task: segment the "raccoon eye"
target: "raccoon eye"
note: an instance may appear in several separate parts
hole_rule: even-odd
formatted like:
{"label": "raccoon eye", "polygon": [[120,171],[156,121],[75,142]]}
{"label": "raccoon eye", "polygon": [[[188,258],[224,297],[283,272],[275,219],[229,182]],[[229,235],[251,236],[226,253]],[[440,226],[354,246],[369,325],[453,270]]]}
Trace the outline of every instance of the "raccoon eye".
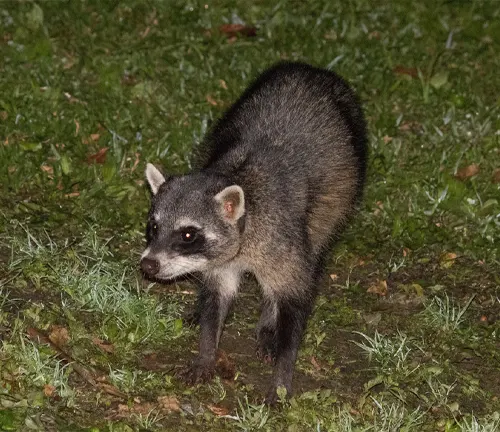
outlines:
{"label": "raccoon eye", "polygon": [[180,232],[181,238],[184,243],[191,243],[195,241],[198,235],[197,232],[194,228],[188,228],[184,229]]}

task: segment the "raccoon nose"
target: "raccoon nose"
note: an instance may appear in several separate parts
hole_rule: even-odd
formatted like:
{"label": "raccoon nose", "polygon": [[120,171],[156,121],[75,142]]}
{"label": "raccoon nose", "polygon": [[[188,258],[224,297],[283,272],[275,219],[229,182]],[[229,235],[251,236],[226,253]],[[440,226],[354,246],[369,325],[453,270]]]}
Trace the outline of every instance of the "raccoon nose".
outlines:
{"label": "raccoon nose", "polygon": [[149,258],[143,258],[141,261],[140,266],[143,272],[149,276],[153,276],[159,272],[159,263],[157,260]]}

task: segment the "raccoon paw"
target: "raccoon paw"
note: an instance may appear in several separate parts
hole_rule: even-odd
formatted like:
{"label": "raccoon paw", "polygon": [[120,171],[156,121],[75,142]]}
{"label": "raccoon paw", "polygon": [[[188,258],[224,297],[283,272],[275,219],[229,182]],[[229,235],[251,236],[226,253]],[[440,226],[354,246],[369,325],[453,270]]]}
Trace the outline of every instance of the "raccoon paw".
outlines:
{"label": "raccoon paw", "polygon": [[180,373],[180,377],[187,385],[191,385],[200,384],[208,382],[212,380],[215,374],[215,365],[202,362],[195,360],[190,366],[185,369]]}
{"label": "raccoon paw", "polygon": [[258,335],[257,342],[256,354],[258,359],[267,364],[274,365],[276,361],[276,344],[275,335],[273,331],[267,330],[261,330]]}

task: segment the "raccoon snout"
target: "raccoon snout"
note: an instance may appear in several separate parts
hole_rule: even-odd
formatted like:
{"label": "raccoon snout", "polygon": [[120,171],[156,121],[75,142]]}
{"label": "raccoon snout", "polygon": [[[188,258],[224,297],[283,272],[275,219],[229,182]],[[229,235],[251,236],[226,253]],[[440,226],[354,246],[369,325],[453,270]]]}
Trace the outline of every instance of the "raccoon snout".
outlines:
{"label": "raccoon snout", "polygon": [[147,275],[152,276],[156,275],[159,271],[160,267],[159,263],[157,260],[145,257],[141,260],[140,265],[142,271]]}

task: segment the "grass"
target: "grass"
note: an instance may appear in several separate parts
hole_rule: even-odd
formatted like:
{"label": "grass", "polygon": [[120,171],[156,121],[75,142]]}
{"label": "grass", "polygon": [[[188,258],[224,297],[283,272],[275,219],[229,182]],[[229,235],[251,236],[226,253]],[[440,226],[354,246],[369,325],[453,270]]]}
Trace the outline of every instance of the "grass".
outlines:
{"label": "grass", "polygon": [[[0,2],[0,376],[0,430],[117,431],[153,430],[424,431],[500,431],[500,312],[500,108],[499,3],[490,1],[391,2],[352,0],[348,2],[239,1],[103,2],[102,1]],[[196,331],[183,323],[183,313],[193,305],[193,286],[187,282],[168,286],[143,282],[137,270],[149,199],[142,174],[148,160],[175,174],[189,171],[192,153],[213,121],[237,98],[253,76],[278,59],[302,60],[333,69],[350,80],[362,99],[370,131],[370,163],[365,198],[357,217],[337,245],[298,359],[294,397],[274,411],[260,405],[271,370],[255,362],[253,332],[258,312],[258,293],[250,281],[242,292],[223,335],[222,348],[236,372],[233,380],[219,378],[206,386],[185,387],[174,376],[196,350]],[[256,26],[256,36],[229,37],[218,29],[229,22]]]}

